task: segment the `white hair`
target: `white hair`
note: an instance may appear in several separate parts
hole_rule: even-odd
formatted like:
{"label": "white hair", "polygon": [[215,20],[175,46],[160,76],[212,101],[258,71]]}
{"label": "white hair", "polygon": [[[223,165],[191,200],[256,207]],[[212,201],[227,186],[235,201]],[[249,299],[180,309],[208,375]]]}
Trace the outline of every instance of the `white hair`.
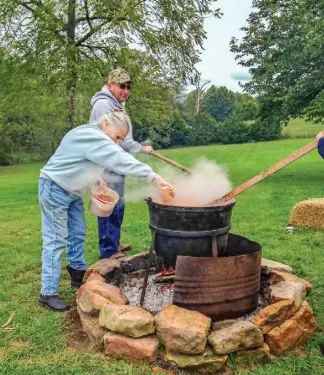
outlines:
{"label": "white hair", "polygon": [[123,112],[119,111],[120,112],[112,112],[105,114],[99,118],[98,122],[97,120],[97,125],[101,128],[104,123],[107,123],[108,126],[113,126],[119,129],[124,129],[128,134],[130,127],[130,120],[128,116],[128,115]]}

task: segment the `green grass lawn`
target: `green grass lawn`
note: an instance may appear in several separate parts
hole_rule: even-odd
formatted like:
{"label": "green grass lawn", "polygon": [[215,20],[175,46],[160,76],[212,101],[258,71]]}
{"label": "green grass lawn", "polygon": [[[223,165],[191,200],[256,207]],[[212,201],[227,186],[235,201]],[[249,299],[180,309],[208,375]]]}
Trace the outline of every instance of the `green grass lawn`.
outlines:
{"label": "green grass lawn", "polygon": [[[37,180],[41,164],[0,168],[0,257],[1,267],[0,320],[1,326],[7,321],[11,313],[16,312],[10,326],[13,330],[9,332],[0,331],[0,375],[46,374],[65,375],[150,374],[149,366],[134,366],[121,361],[107,361],[103,355],[71,348],[64,315],[48,312],[36,304],[40,286],[41,250],[40,215],[37,198]],[[255,186],[238,197],[233,213],[232,231],[260,243],[265,257],[291,265],[297,275],[307,279],[313,284],[313,290],[308,299],[316,315],[319,327],[324,328],[324,285],[323,281],[324,263],[324,231],[297,228],[294,234],[285,234],[285,228],[289,221],[289,212],[296,202],[312,197],[324,197],[324,162],[314,150],[306,156]],[[310,139],[295,139],[271,142],[221,146],[199,147],[164,151],[165,155],[189,167],[200,157],[205,157],[226,166],[234,186],[241,183],[308,143]],[[318,332],[303,348],[302,356],[287,355],[266,366],[233,372],[242,375],[319,375],[324,373],[324,357],[320,355],[318,343],[324,342],[324,335]],[[147,249],[150,241],[150,232],[148,228],[148,211],[144,200],[137,203],[128,203],[123,234],[123,242],[131,242],[135,253]],[[87,224],[86,259],[89,265],[98,260],[96,219],[87,212]],[[70,288],[67,273],[64,267],[60,288],[61,295],[68,300],[72,300],[74,291]],[[164,169],[162,162],[149,156],[143,156],[143,160],[151,163],[157,170]]]}

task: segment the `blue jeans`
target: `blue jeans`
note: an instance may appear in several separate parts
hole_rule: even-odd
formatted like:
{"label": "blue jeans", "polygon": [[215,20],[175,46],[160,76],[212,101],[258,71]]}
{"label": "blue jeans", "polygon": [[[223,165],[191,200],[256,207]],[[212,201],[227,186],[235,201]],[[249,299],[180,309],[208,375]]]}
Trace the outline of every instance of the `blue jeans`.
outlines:
{"label": "blue jeans", "polygon": [[60,187],[54,182],[48,179],[40,178],[38,195],[41,209],[42,229],[43,246],[42,257],[42,281],[41,294],[48,295],[57,295],[61,269],[61,255],[66,246],[67,249],[66,256],[71,267],[80,270],[85,270],[86,266],[84,258],[84,251],[86,226],[82,198],[76,195],[71,194]]}
{"label": "blue jeans", "polygon": [[120,244],[121,228],[124,216],[124,212],[125,208],[124,199],[125,177],[114,173],[110,173],[107,178],[111,182],[107,182],[108,187],[114,190],[118,193],[120,198],[112,213],[109,217],[98,217],[98,232],[99,242],[100,258],[108,258],[117,252],[118,248]]}

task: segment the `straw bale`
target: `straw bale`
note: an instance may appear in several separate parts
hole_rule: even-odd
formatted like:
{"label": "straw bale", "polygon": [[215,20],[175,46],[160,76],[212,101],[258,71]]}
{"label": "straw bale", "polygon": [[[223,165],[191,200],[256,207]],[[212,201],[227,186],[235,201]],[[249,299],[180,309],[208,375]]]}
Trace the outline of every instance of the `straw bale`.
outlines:
{"label": "straw bale", "polygon": [[290,222],[293,225],[303,226],[313,228],[324,229],[324,198],[312,198],[314,199],[309,199],[298,203],[294,206],[291,213]]}

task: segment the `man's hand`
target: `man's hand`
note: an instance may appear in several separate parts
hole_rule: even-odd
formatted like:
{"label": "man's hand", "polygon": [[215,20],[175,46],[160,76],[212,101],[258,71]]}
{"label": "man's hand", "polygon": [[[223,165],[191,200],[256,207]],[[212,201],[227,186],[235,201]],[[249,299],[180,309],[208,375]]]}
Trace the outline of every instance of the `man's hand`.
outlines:
{"label": "man's hand", "polygon": [[317,141],[319,141],[319,139],[324,137],[324,131],[323,130],[319,132],[316,136]]}
{"label": "man's hand", "polygon": [[158,189],[164,188],[168,187],[170,190],[170,194],[173,198],[174,196],[174,190],[171,184],[170,184],[164,180],[161,176],[157,175],[156,175],[152,181]]}
{"label": "man's hand", "polygon": [[149,154],[154,151],[153,147],[151,146],[145,146],[144,145],[143,150],[145,154]]}

